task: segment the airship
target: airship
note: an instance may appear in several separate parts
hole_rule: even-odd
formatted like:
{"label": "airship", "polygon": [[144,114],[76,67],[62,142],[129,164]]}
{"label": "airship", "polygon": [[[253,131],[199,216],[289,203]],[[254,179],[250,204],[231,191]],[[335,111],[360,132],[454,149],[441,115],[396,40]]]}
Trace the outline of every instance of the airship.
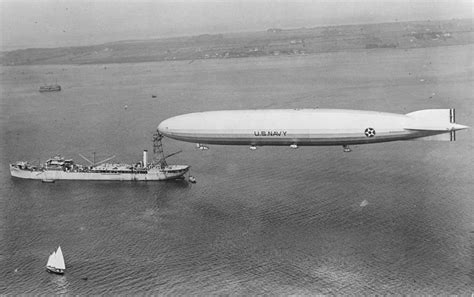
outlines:
{"label": "airship", "polygon": [[255,149],[259,146],[287,146],[295,149],[301,146],[330,146],[341,145],[346,152],[350,151],[350,145],[366,144],[395,141],[410,140],[430,140],[455,141],[455,132],[469,127],[455,123],[455,109],[429,109],[416,111],[406,114],[401,114],[373,111],[337,109],[257,109],[255,110],[230,110],[199,112],[186,114],[172,117],[161,122],[158,127],[159,133],[170,138],[182,141],[196,143],[200,149],[207,149],[209,145],[248,145],[251,149]]}

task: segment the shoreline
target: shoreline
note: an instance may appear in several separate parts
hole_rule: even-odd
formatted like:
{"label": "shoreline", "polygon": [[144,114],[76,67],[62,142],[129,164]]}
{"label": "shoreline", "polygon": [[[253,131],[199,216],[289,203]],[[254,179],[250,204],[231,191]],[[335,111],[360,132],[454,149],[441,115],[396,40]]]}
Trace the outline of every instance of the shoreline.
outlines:
{"label": "shoreline", "polygon": [[468,46],[474,47],[474,43],[468,43],[464,44],[446,45],[412,48],[390,48],[368,49],[349,49],[334,51],[313,53],[309,54],[299,55],[274,56],[270,55],[266,56],[252,57],[209,59],[183,60],[134,61],[112,62],[102,62],[80,63],[82,64],[74,63],[75,64],[70,63],[32,64],[6,65],[0,65],[1,68],[32,67],[55,66],[74,66],[78,67],[83,66],[96,66],[119,65],[160,64],[188,64],[212,62],[213,63],[220,64],[228,62],[231,64],[234,62],[241,62],[245,63],[260,60],[271,61],[275,60],[286,61],[297,59],[320,58],[325,55],[328,56],[338,55],[339,54],[344,55],[350,53],[363,53],[365,52],[375,54],[384,54],[388,52],[405,52],[438,48],[445,48],[450,47],[454,48]]}
{"label": "shoreline", "polygon": [[186,61],[191,64],[199,60],[218,60],[269,57],[291,57],[311,55],[323,53],[401,49],[406,50],[420,48],[474,44],[474,33],[471,19],[457,20],[427,21],[353,25],[292,29],[282,29],[274,28],[259,32],[216,34],[204,34],[199,36],[145,40],[120,41],[96,45],[52,48],[33,48],[2,52],[0,56],[0,65],[5,66],[32,65],[52,65],[56,64],[73,65],[140,63],[171,61]]}

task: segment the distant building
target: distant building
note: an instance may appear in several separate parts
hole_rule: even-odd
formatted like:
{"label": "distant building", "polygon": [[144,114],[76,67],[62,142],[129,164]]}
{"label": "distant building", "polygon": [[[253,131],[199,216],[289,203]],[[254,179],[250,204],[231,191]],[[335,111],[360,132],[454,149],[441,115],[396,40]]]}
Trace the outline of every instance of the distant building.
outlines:
{"label": "distant building", "polygon": [[294,45],[297,44],[302,44],[305,42],[301,39],[296,39],[298,40],[292,40],[291,39],[290,44]]}
{"label": "distant building", "polygon": [[279,33],[283,31],[282,29],[278,28],[271,28],[267,30],[267,32],[272,33]]}
{"label": "distant building", "polygon": [[381,48],[396,48],[397,46],[397,44],[393,43],[383,43],[379,44],[369,43],[365,46],[366,49]]}

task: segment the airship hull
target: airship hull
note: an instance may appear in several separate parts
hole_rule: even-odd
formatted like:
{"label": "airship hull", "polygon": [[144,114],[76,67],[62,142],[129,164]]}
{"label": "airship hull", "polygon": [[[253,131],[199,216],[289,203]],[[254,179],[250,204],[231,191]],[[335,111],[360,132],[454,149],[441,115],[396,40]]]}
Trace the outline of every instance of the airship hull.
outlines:
{"label": "airship hull", "polygon": [[[158,128],[159,132],[171,138],[183,141],[206,144],[242,145],[263,146],[267,145],[276,146],[287,146],[291,145],[308,146],[342,145],[363,144],[413,139],[447,133],[463,126],[455,124],[450,116],[450,109],[438,110],[427,110],[406,115],[369,111],[326,109],[301,109],[287,110],[233,110],[192,113],[174,117],[163,121]],[[425,116],[428,112],[431,116]]]}
{"label": "airship hull", "polygon": [[433,133],[399,133],[398,135],[392,134],[388,136],[379,136],[373,139],[367,139],[363,137],[348,136],[344,137],[338,134],[330,135],[320,135],[314,134],[310,136],[294,136],[290,138],[268,139],[263,139],[255,137],[248,137],[236,134],[231,136],[227,135],[215,135],[211,136],[204,134],[193,133],[188,135],[182,134],[176,135],[164,134],[167,136],[174,139],[182,141],[203,144],[234,145],[276,146],[289,146],[295,144],[301,146],[321,146],[344,145],[366,144],[373,143],[394,141],[407,140],[433,135],[436,135]]}

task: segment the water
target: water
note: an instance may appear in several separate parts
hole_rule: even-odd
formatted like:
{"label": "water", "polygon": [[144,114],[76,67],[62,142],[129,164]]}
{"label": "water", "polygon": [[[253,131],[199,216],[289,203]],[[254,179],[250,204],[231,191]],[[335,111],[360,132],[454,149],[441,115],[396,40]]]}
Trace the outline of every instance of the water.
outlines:
{"label": "water", "polygon": [[[165,295],[212,294],[252,295],[261,294],[470,294],[474,287],[474,236],[473,129],[458,133],[458,142],[398,142],[354,147],[352,153],[343,153],[341,147],[304,147],[297,150],[281,147],[271,147],[250,151],[247,147],[213,146],[207,151],[196,150],[193,144],[167,140],[164,147],[167,153],[182,149],[182,153],[170,159],[170,163],[191,165],[197,184],[180,181],[143,183],[125,182],[59,181],[53,184],[10,178],[7,164],[17,160],[43,160],[59,152],[80,162],[79,153],[101,157],[116,154],[118,159],[130,162],[139,160],[143,149],[151,149],[151,136],[161,119],[188,112],[223,109],[316,107],[365,109],[402,113],[428,108],[457,108],[458,123],[474,126],[472,99],[473,74],[472,45],[441,48],[347,52],[309,56],[164,63],[3,67],[1,76],[0,261],[0,294],[161,294]],[[46,258],[59,245],[63,248],[67,269],[65,276],[49,275],[45,270]],[[64,89],[58,93],[38,93],[39,85],[57,80]]]}

